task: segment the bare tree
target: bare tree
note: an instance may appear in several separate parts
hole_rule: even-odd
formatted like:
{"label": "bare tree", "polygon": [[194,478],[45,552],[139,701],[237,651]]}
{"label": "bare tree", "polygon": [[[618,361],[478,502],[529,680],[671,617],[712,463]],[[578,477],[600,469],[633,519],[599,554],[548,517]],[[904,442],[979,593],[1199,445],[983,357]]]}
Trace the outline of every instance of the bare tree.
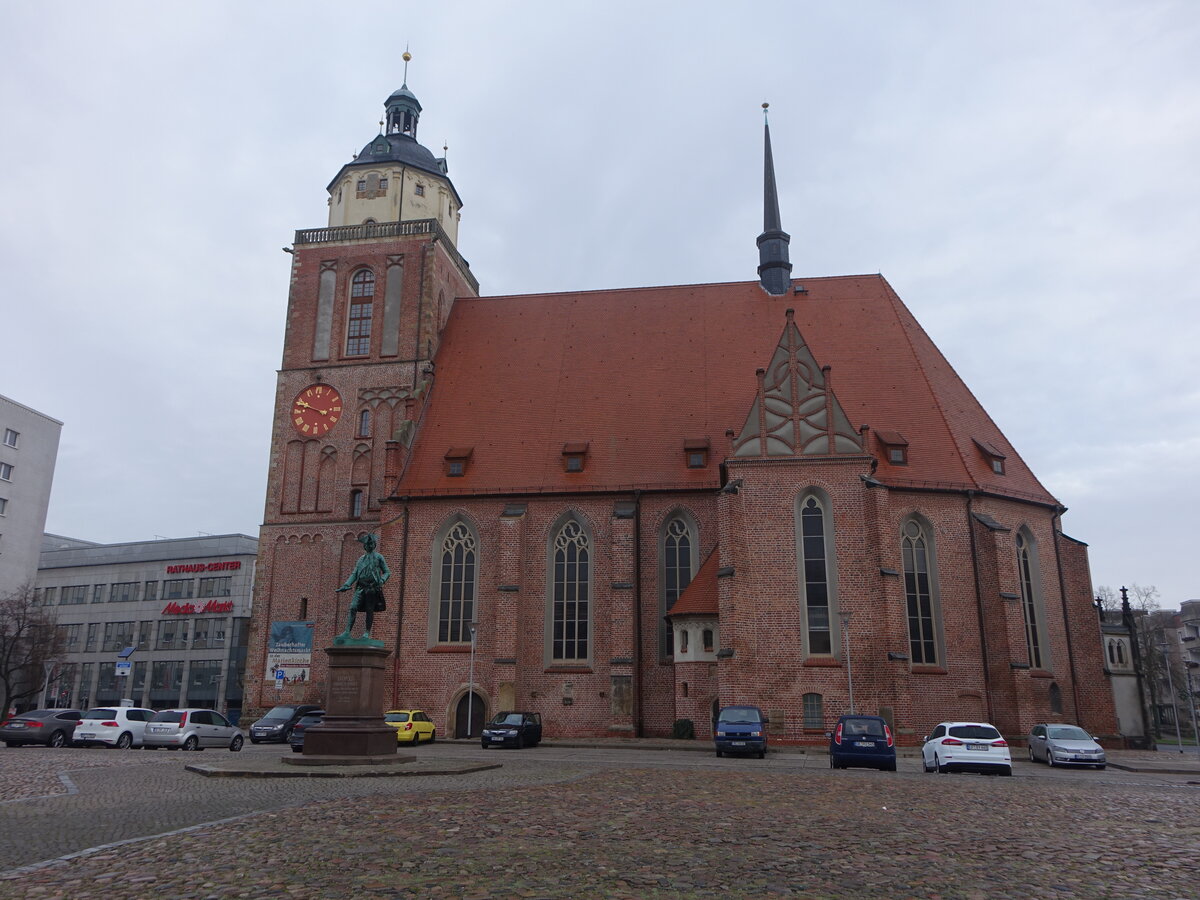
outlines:
{"label": "bare tree", "polygon": [[6,716],[9,710],[15,703],[37,696],[45,684],[50,664],[55,662],[62,652],[63,636],[57,625],[56,610],[40,605],[37,593],[28,585],[0,597],[0,697],[4,701],[0,707],[0,717]]}

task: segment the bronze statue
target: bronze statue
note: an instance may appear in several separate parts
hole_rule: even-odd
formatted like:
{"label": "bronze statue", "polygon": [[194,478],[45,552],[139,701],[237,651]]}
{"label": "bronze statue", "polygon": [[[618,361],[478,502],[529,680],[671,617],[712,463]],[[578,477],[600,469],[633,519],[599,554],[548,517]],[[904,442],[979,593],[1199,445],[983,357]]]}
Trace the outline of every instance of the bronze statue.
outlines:
{"label": "bronze statue", "polygon": [[340,593],[355,588],[354,598],[350,604],[347,629],[335,639],[335,644],[352,640],[351,633],[358,612],[364,612],[366,617],[366,627],[361,640],[371,640],[370,633],[375,613],[384,611],[386,607],[382,587],[391,575],[384,557],[376,551],[377,541],[373,534],[367,534],[358,539],[364,548],[364,552],[355,565],[354,569],[342,586],[336,590]]}

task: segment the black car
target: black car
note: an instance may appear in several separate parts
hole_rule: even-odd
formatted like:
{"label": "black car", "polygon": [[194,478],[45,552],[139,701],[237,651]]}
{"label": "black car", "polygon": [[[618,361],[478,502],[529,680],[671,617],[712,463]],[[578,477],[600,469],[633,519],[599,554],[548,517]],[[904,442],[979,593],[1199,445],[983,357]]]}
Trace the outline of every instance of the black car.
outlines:
{"label": "black car", "polygon": [[311,727],[322,723],[326,711],[318,709],[303,716],[294,724],[288,742],[293,752],[303,752],[303,748],[306,730]]}
{"label": "black car", "polygon": [[518,749],[535,746],[540,742],[542,734],[542,725],[539,713],[524,711],[504,711],[496,714],[484,727],[481,739],[481,747],[486,749],[492,746],[512,746]]}
{"label": "black car", "polygon": [[4,741],[8,747],[15,747],[27,744],[37,744],[57,748],[72,746],[75,727],[82,717],[82,711],[75,709],[38,709],[10,717],[0,723],[0,740]]}
{"label": "black car", "polygon": [[897,765],[894,738],[885,720],[881,717],[862,715],[844,715],[839,718],[835,730],[829,734],[830,739],[829,750],[831,768],[865,767],[878,769],[882,771],[896,771]]}
{"label": "black car", "polygon": [[321,710],[320,706],[312,704],[304,705],[286,704],[274,707],[250,727],[250,738],[252,743],[272,742],[285,743],[289,741],[294,726],[304,715]]}

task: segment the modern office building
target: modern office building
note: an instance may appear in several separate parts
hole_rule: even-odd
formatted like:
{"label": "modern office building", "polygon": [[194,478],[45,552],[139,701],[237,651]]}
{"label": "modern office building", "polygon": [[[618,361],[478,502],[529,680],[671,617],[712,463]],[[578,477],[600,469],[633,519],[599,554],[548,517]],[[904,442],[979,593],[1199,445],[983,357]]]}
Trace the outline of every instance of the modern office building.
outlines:
{"label": "modern office building", "polygon": [[58,450],[62,422],[0,395],[0,597],[33,583],[36,576]]}
{"label": "modern office building", "polygon": [[215,708],[237,719],[242,705],[247,628],[252,610],[252,592],[258,543],[254,537],[236,534],[111,544],[101,544],[46,534],[36,584],[42,604],[55,608],[64,637],[64,652],[43,697],[44,705],[81,707],[114,704],[127,697],[136,705],[157,708],[184,706]]}

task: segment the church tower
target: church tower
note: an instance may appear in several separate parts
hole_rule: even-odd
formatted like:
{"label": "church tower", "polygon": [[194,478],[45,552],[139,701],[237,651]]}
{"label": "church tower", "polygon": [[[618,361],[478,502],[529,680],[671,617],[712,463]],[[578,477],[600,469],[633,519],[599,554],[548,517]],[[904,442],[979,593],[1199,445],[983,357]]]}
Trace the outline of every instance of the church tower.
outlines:
{"label": "church tower", "polygon": [[[405,465],[415,428],[432,383],[434,357],[455,297],[478,296],[478,283],[456,248],[462,201],[448,175],[447,163],[416,141],[422,106],[406,84],[386,99],[379,131],[328,183],[328,226],[297,230],[291,249],[291,278],[282,364],[278,377],[267,493],[255,590],[255,629],[264,630],[273,622],[311,622],[315,649],[328,645],[341,626],[350,594],[333,593],[361,550],[356,537],[380,527],[380,505]],[[313,686],[289,682],[280,690],[264,679],[272,663],[264,634],[252,634],[248,643],[246,707],[253,708],[302,699]]]}

